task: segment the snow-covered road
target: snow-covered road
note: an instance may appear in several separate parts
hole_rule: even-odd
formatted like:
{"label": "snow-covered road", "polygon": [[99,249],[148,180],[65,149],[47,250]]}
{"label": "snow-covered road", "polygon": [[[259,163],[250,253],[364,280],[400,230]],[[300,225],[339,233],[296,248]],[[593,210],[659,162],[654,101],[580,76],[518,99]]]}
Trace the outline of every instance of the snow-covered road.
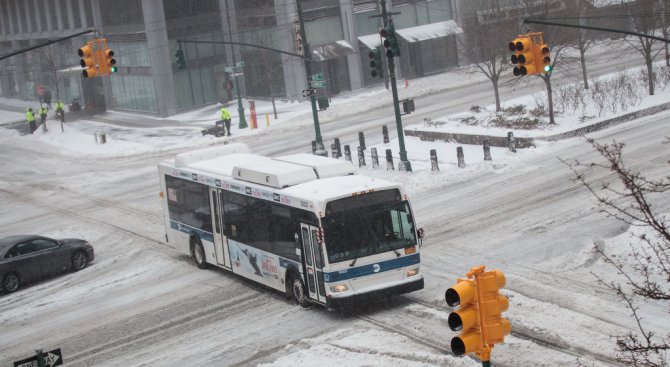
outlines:
{"label": "snow-covered road", "polygon": [[[56,237],[85,237],[96,247],[96,262],[86,270],[33,285],[15,294],[0,296],[0,366],[29,356],[36,349],[62,348],[66,366],[162,365],[167,366],[207,364],[233,366],[336,366],[345,365],[388,366],[476,366],[475,359],[452,357],[445,349],[452,334],[445,321],[449,311],[443,300],[444,291],[474,264],[500,268],[506,273],[510,310],[505,313],[513,324],[513,334],[493,352],[493,362],[500,366],[575,365],[577,358],[589,365],[615,365],[611,335],[633,330],[633,321],[611,293],[598,286],[590,272],[611,272],[589,252],[594,242],[623,234],[627,228],[603,216],[587,191],[572,181],[569,169],[557,159],[592,161],[598,157],[581,138],[546,144],[509,160],[502,151],[490,164],[472,162],[465,170],[445,169],[439,173],[424,171],[408,174],[363,168],[358,171],[401,181],[409,188],[418,222],[428,233],[422,255],[426,289],[397,299],[389,304],[371,305],[351,316],[314,308],[306,311],[284,301],[284,296],[219,270],[201,271],[164,244],[155,164],[170,153],[160,152],[116,158],[66,156],[36,140],[33,146],[5,138],[0,146],[0,161],[5,162],[0,179],[0,234],[39,233]],[[628,164],[652,176],[666,173],[670,150],[662,141],[668,133],[668,112],[592,135],[596,140],[625,140]],[[259,150],[282,152],[281,141],[290,139],[291,128],[280,134],[242,138]],[[658,331],[667,333],[667,325],[653,322],[668,311],[652,303],[643,305],[644,318]],[[593,181],[609,177],[608,173],[594,170],[587,174]],[[658,197],[658,206],[668,207],[668,197]],[[284,150],[291,152],[297,148],[289,143]]]}

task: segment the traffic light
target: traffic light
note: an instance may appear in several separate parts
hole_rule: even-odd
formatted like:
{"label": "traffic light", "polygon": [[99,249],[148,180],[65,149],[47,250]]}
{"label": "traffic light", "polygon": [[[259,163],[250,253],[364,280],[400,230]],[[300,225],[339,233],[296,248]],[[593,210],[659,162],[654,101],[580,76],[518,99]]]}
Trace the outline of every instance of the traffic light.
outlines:
{"label": "traffic light", "polygon": [[507,319],[503,318],[501,314],[508,309],[509,303],[508,299],[503,295],[499,294],[499,290],[505,286],[506,280],[504,275],[499,269],[487,272],[481,273],[476,279],[478,290],[480,295],[479,310],[482,315],[483,324],[482,331],[486,344],[491,346],[495,344],[503,342],[505,336],[509,334],[511,330],[511,324]]}
{"label": "traffic light", "polygon": [[521,36],[509,43],[509,50],[515,53],[511,57],[512,64],[516,64],[513,70],[514,76],[519,76],[532,75],[537,73],[534,62],[534,55],[533,44],[531,38],[526,36]]}
{"label": "traffic light", "polygon": [[181,47],[176,51],[175,55],[177,67],[177,69],[186,69],[186,63],[183,50],[182,51]]}
{"label": "traffic light", "polygon": [[502,317],[502,312],[508,309],[509,303],[506,297],[499,294],[499,289],[505,286],[506,281],[503,273],[498,270],[485,272],[485,266],[474,267],[466,274],[466,278],[459,278],[456,284],[445,291],[445,300],[450,307],[460,306],[459,309],[449,314],[447,322],[452,331],[462,331],[459,336],[452,338],[451,343],[452,353],[457,356],[473,353],[483,361],[489,361],[493,345],[504,341],[504,337],[511,332],[511,323],[506,319]]}
{"label": "traffic light", "polygon": [[78,54],[81,58],[80,62],[80,66],[85,69],[81,72],[85,78],[93,78],[98,75],[96,57],[92,44],[88,43],[79,49],[78,50]]}
{"label": "traffic light", "polygon": [[481,333],[479,327],[479,318],[477,308],[476,283],[471,279],[458,279],[458,283],[445,291],[445,300],[450,307],[461,306],[458,310],[451,313],[448,317],[448,324],[452,331],[462,331],[460,335],[451,339],[451,348],[454,355],[459,356],[466,354],[473,353],[480,355],[482,346]]}
{"label": "traffic light", "polygon": [[400,51],[394,27],[391,23],[383,29],[381,29],[380,34],[383,39],[383,45],[386,49],[386,56],[390,58],[400,56]]}
{"label": "traffic light", "polygon": [[381,49],[378,47],[371,50],[368,55],[371,60],[370,63],[371,72],[371,76],[375,78],[384,78],[383,72],[382,59]]}
{"label": "traffic light", "polygon": [[550,54],[550,50],[547,44],[543,44],[539,46],[540,50],[540,54],[538,58],[541,62],[541,67],[544,71],[545,74],[549,74],[552,70]]}
{"label": "traffic light", "polygon": [[117,72],[116,61],[113,57],[114,57],[114,53],[111,49],[107,48],[106,47],[103,51],[103,56],[102,60],[103,60],[102,64],[104,64],[106,71],[107,72],[104,74],[108,74]]}

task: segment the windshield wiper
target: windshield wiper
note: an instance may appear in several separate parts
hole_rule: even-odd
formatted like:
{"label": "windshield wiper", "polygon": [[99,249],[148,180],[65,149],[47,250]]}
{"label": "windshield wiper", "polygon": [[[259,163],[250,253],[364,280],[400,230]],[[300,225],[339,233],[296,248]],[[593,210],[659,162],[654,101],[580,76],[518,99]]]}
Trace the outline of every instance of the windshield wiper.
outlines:
{"label": "windshield wiper", "polygon": [[398,257],[402,256],[401,255],[401,254],[397,249],[393,248],[392,249],[397,256]]}
{"label": "windshield wiper", "polygon": [[349,266],[352,267],[354,266],[358,258],[357,256],[356,258],[354,258],[352,262],[351,262]]}

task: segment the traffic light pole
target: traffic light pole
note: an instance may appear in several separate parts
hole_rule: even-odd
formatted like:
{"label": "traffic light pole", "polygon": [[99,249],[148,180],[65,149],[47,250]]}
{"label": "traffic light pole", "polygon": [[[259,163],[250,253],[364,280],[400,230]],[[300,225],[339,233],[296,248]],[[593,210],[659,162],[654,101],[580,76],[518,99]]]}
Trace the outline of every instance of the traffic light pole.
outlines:
{"label": "traffic light pole", "polygon": [[[240,86],[237,77],[233,77],[234,85],[236,89],[237,93],[238,106],[239,124],[239,129],[247,128],[248,126],[245,117],[244,106],[243,108],[241,97]],[[230,20],[230,14],[228,6],[228,1],[225,1],[227,21],[229,33],[230,40],[232,41],[232,30]],[[232,62],[233,60],[234,68],[233,70],[237,71],[235,52],[231,44]]]}
{"label": "traffic light pole", "polygon": [[[306,36],[304,25],[304,20],[300,0],[296,0],[298,17],[300,29],[300,34],[303,40],[304,50],[304,60],[305,68],[308,84],[309,84],[312,73],[311,67],[312,59],[311,51]],[[310,99],[314,123],[316,147],[314,155],[327,156],[327,153],[324,146],[320,130],[316,98],[315,93],[310,93]],[[311,89],[311,85],[309,85],[308,90]]]}
{"label": "traffic light pole", "polygon": [[[399,150],[400,157],[399,170],[410,172],[412,171],[411,164],[408,160],[404,142],[404,135],[400,111],[397,87],[396,85],[395,66],[394,58],[392,54],[388,55],[388,65],[390,81],[392,92],[397,132],[399,143]],[[393,26],[393,22],[386,8],[386,0],[380,0],[382,15],[384,26]]]}

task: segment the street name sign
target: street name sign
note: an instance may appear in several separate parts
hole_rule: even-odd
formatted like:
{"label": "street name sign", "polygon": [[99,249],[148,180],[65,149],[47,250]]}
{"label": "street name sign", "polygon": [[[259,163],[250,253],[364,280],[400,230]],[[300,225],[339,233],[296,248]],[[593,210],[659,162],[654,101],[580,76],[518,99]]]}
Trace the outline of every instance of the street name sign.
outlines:
{"label": "street name sign", "polygon": [[[43,352],[44,365],[50,367],[58,366],[63,364],[62,354],[60,348],[44,353]],[[20,361],[14,362],[14,367],[38,367],[37,355],[28,358]]]}

